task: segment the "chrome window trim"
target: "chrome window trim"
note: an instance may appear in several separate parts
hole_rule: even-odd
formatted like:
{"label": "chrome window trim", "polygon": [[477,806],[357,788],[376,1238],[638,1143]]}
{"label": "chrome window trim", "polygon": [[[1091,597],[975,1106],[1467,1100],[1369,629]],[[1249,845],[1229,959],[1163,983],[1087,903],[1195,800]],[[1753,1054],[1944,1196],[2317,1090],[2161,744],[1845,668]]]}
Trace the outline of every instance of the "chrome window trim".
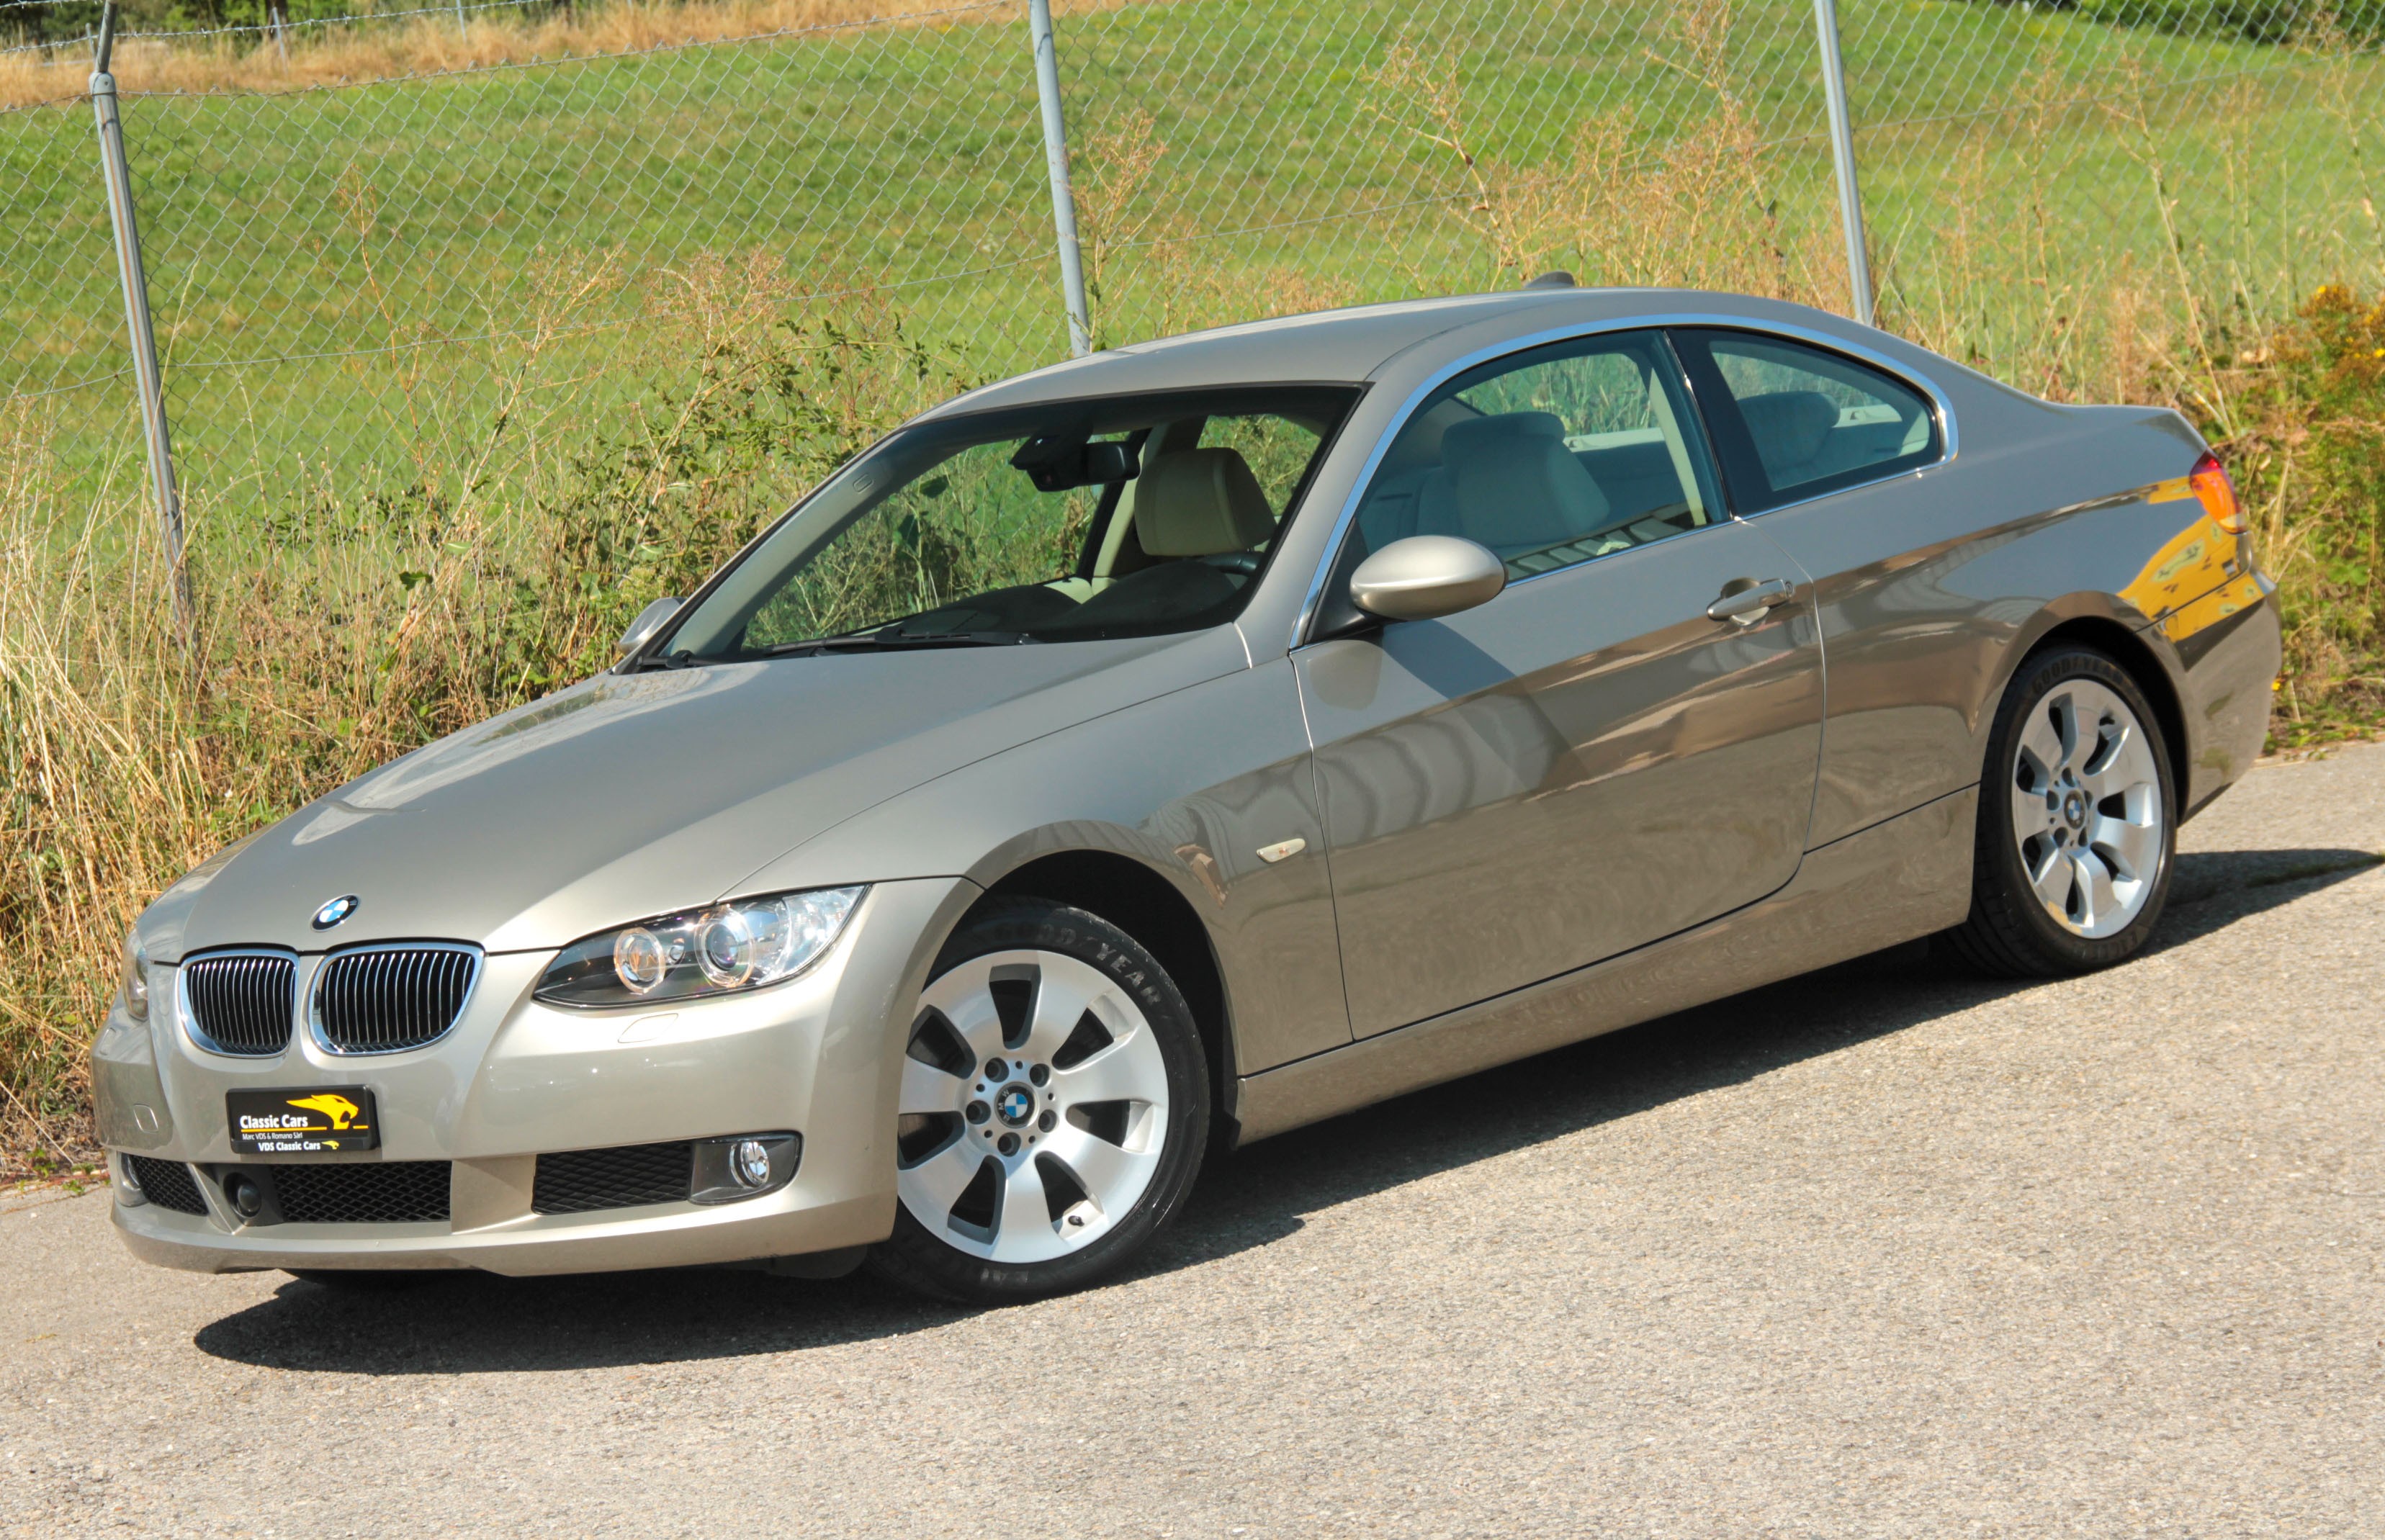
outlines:
{"label": "chrome window trim", "polygon": [[[366,1058],[419,1051],[437,1046],[460,1025],[469,1012],[485,974],[485,950],[473,944],[433,940],[368,942],[320,953],[306,982],[303,1013],[309,1037],[319,1051],[333,1058]],[[328,1039],[319,1016],[319,995],[327,968],[336,959],[379,952],[430,950],[463,953],[472,960],[472,972],[463,998],[448,1024],[439,1034],[420,1043],[388,1049],[350,1049],[337,1047]]]}
{"label": "chrome window trim", "polygon": [[288,961],[292,966],[293,1010],[294,1013],[300,990],[301,954],[292,949],[265,946],[231,946],[213,948],[182,956],[174,965],[173,1012],[176,1023],[189,1046],[221,1058],[245,1063],[263,1063],[286,1057],[296,1036],[294,1029],[287,1035],[281,1049],[271,1053],[242,1053],[220,1047],[198,1026],[188,998],[189,965],[208,961],[239,957],[257,957]]}
{"label": "chrome window trim", "polygon": [[[1394,419],[1369,452],[1333,525],[1297,615],[1287,646],[1291,651],[1305,646],[1340,550],[1388,449],[1430,396],[1456,376],[1511,354],[1606,333],[1685,328],[1732,329],[1782,338],[1840,354],[1887,373],[1927,396],[1935,412],[1942,442],[1942,456],[1929,463],[1800,501],[1807,503],[1924,472],[1954,461],[1959,449],[1952,402],[1933,379],[1865,345],[1817,329],[1748,317],[1698,311],[1606,318],[1521,334],[1471,352],[1432,372],[1402,404]],[[1763,511],[1767,514],[1800,504],[1785,503]]]}

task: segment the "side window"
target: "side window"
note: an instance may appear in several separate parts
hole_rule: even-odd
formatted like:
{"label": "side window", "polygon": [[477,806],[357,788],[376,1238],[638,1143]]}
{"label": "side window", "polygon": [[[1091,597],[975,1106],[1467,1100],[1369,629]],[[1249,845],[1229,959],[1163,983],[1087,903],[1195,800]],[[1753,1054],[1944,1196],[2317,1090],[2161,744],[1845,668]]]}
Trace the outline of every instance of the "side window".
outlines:
{"label": "side window", "polygon": [[1879,370],[1817,348],[1747,333],[1695,330],[1674,334],[1707,409],[1741,512],[1751,513],[1928,465],[1941,456],[1940,428],[1929,404],[1919,391]]}
{"label": "side window", "polygon": [[1360,507],[1355,534],[1368,552],[1417,533],[1455,535],[1486,546],[1505,560],[1512,578],[1529,577],[1697,528],[1722,517],[1715,482],[1669,351],[1660,335],[1639,332],[1603,335],[1498,360],[1454,379],[1424,403],[1398,433]]}

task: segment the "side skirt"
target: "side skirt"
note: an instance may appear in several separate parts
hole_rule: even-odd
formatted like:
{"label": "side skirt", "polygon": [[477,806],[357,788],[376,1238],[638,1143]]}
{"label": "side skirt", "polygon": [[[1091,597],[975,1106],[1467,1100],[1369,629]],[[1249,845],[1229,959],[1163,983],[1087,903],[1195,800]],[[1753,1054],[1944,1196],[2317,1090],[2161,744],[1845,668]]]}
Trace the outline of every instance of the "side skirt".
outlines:
{"label": "side skirt", "polygon": [[1790,884],[1766,900],[1641,949],[1516,991],[1239,1080],[1238,1110],[1243,1144],[1409,1092],[1653,1019],[1922,937],[1958,924],[1968,914],[1979,789],[1975,785],[1809,851]]}

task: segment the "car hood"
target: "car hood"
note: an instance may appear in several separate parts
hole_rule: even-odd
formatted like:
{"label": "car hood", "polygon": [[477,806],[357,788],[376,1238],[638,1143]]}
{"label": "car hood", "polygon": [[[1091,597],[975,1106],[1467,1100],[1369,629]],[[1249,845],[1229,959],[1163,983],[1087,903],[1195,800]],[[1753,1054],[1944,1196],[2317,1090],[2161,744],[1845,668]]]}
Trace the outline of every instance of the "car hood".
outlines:
{"label": "car hood", "polygon": [[[221,944],[276,945],[306,950],[400,938],[476,941],[493,951],[550,950],[597,929],[731,896],[748,875],[877,801],[1047,733],[1248,665],[1231,627],[1187,636],[993,648],[828,655],[601,677],[431,744],[356,780],[203,863],[164,894],[142,920],[142,942],[160,961]],[[317,909],[344,894],[358,899],[353,916],[327,933],[310,928]],[[869,881],[874,874],[857,869],[834,880]],[[954,851],[955,872],[978,852]]]}

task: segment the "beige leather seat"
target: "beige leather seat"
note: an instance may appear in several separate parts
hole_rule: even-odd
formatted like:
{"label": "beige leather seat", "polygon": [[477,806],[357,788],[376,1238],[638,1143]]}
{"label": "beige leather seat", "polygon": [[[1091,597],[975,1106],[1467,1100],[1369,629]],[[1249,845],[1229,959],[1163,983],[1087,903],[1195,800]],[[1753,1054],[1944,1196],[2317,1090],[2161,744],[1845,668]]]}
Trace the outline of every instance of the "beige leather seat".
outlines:
{"label": "beige leather seat", "polygon": [[1609,501],[1567,445],[1562,419],[1546,412],[1526,411],[1480,416],[1450,425],[1442,438],[1443,466],[1425,479],[1418,497],[1416,533],[1457,536],[1480,543],[1504,558],[1580,539],[1598,530],[1608,518]]}
{"label": "beige leather seat", "polygon": [[1143,470],[1135,484],[1135,529],[1144,553],[1160,558],[1201,557],[1251,550],[1274,534],[1275,515],[1255,475],[1237,450],[1212,446],[1163,454]]}
{"label": "beige leather seat", "polygon": [[1130,618],[1143,626],[1170,622],[1230,603],[1259,565],[1255,548],[1272,538],[1276,528],[1273,510],[1248,465],[1235,449],[1217,447],[1171,452],[1145,466],[1135,482],[1134,530],[1144,553],[1158,564],[1126,576],[1082,604],[1070,622],[1071,628],[1095,628]]}
{"label": "beige leather seat", "polygon": [[1783,391],[1742,397],[1736,403],[1767,477],[1777,490],[1815,479],[1839,467],[1827,464],[1824,452],[1841,416],[1838,406],[1818,391]]}

